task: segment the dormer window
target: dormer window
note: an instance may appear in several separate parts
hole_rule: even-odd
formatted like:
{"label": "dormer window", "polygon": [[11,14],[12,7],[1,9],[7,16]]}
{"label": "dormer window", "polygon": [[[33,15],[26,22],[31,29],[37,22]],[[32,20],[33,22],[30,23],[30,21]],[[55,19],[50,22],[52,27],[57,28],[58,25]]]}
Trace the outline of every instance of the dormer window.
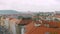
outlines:
{"label": "dormer window", "polygon": [[42,25],[40,24],[34,23],[34,26],[38,27]]}
{"label": "dormer window", "polygon": [[38,27],[41,26],[42,22],[40,19],[38,22],[37,20],[34,24],[34,26]]}

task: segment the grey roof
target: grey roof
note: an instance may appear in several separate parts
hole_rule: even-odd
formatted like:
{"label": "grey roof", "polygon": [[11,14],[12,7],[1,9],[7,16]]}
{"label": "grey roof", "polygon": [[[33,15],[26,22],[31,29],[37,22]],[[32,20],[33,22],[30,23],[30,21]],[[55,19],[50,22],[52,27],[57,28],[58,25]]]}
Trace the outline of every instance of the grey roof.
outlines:
{"label": "grey roof", "polygon": [[0,10],[0,14],[18,14],[20,13],[14,10]]}

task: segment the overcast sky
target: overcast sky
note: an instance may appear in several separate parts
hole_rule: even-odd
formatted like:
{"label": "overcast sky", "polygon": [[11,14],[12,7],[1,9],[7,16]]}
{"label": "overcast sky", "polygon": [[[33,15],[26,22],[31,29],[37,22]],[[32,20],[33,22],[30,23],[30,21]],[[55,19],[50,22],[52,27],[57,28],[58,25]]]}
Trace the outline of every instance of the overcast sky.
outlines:
{"label": "overcast sky", "polygon": [[40,11],[44,11],[45,12],[50,11],[48,12],[53,11],[60,11],[60,0],[0,0],[0,10],[6,10],[4,9],[8,10],[6,9],[10,10],[9,9],[21,11],[26,11],[27,12],[28,11],[34,11],[32,12]]}

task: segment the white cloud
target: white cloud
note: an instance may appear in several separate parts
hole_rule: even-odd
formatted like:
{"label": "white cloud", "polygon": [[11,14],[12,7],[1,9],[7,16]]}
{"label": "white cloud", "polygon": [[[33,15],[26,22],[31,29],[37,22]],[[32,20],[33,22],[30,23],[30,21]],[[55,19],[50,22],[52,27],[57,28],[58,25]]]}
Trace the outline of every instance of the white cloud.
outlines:
{"label": "white cloud", "polygon": [[56,0],[0,0],[0,10],[5,9],[14,9],[20,11],[52,11],[59,10],[60,12],[60,2],[59,2]]}

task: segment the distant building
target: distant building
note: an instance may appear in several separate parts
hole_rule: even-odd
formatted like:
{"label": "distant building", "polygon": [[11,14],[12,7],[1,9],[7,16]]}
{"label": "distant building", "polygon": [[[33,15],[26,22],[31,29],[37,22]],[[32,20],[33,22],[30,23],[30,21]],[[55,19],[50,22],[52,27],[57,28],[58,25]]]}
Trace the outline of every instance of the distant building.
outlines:
{"label": "distant building", "polygon": [[55,11],[56,15],[60,15],[60,11]]}

